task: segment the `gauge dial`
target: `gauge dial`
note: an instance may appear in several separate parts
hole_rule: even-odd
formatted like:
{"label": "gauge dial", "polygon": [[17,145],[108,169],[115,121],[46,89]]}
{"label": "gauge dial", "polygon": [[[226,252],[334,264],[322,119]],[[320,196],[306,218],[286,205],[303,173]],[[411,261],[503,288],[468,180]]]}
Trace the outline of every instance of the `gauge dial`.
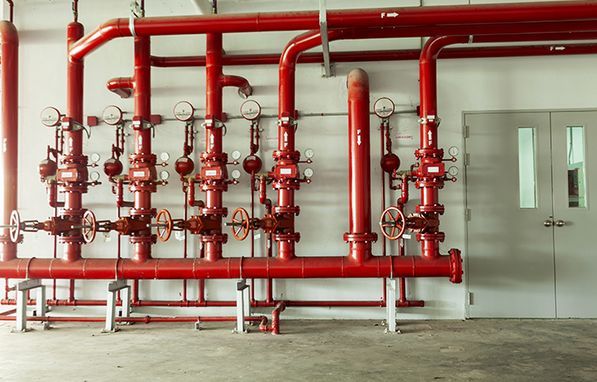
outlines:
{"label": "gauge dial", "polygon": [[170,173],[168,171],[164,170],[162,170],[159,175],[161,180],[164,181],[168,180],[170,176]]}
{"label": "gauge dial", "polygon": [[458,156],[459,152],[459,151],[458,147],[454,146],[451,146],[448,150],[449,155],[453,157],[454,157]]}
{"label": "gauge dial", "polygon": [[236,180],[240,178],[241,176],[241,172],[237,169],[236,169],[231,172],[231,177]]}
{"label": "gauge dial", "polygon": [[314,173],[313,169],[309,168],[306,168],[304,171],[304,176],[307,178],[311,178],[314,174]]}
{"label": "gauge dial", "polygon": [[194,114],[195,110],[191,103],[187,101],[180,101],[175,105],[173,110],[175,118],[180,121],[184,122],[188,122],[194,119]]}
{"label": "gauge dial", "polygon": [[165,152],[163,152],[160,154],[160,158],[162,162],[167,162],[170,158],[170,157],[169,153]]}
{"label": "gauge dial", "polygon": [[260,117],[261,113],[261,109],[260,104],[253,100],[246,100],[241,106],[240,111],[243,118],[250,121],[255,121]]}
{"label": "gauge dial", "polygon": [[459,174],[459,170],[458,167],[454,166],[452,166],[448,168],[448,174],[453,177],[457,176]]}
{"label": "gauge dial", "polygon": [[118,107],[114,105],[110,105],[103,110],[102,117],[103,121],[107,124],[113,126],[121,124],[123,121],[123,111]]}
{"label": "gauge dial", "polygon": [[96,163],[100,161],[101,157],[98,153],[91,153],[90,155],[90,159],[92,163]]}
{"label": "gauge dial", "polygon": [[43,109],[40,115],[41,121],[44,126],[49,127],[55,127],[59,125],[60,124],[61,114],[58,109],[57,109],[53,107],[45,107],[47,108]]}
{"label": "gauge dial", "polygon": [[241,158],[242,155],[240,151],[236,150],[231,153],[231,156],[233,160],[237,160]]}
{"label": "gauge dial", "polygon": [[305,150],[304,154],[307,159],[312,159],[314,156],[314,150],[309,148]]}
{"label": "gauge dial", "polygon": [[95,182],[99,180],[100,178],[100,173],[96,171],[92,171],[89,175],[91,181]]}
{"label": "gauge dial", "polygon": [[377,100],[374,105],[374,113],[380,118],[389,118],[393,114],[395,110],[395,106],[394,102],[390,99],[386,97],[382,97]]}

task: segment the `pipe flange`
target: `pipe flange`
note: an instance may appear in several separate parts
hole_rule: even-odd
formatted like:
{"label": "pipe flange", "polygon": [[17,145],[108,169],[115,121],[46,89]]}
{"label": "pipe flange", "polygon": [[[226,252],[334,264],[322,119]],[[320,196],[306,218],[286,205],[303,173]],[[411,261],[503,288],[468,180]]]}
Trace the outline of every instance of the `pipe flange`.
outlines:
{"label": "pipe flange", "polygon": [[210,208],[206,207],[201,209],[201,214],[205,216],[227,216],[228,212],[228,208]]}
{"label": "pipe flange", "polygon": [[273,210],[275,214],[288,214],[297,215],[297,217],[300,213],[300,207],[298,206],[275,206]]}
{"label": "pipe flange", "polygon": [[445,233],[441,232],[437,232],[435,233],[421,233],[417,234],[416,239],[417,237],[417,241],[436,241],[443,242],[445,239]]}
{"label": "pipe flange", "polygon": [[65,155],[62,159],[62,163],[66,165],[72,164],[73,165],[80,165],[75,167],[80,168],[86,167],[84,168],[86,168],[88,164],[88,157],[85,155],[79,155],[81,156],[73,155]]}
{"label": "pipe flange", "polygon": [[155,165],[157,162],[157,158],[155,154],[130,154],[129,157],[129,163],[134,164],[146,163],[148,164]]}
{"label": "pipe flange", "polygon": [[445,208],[443,204],[436,204],[432,205],[417,205],[416,208],[416,212],[419,213],[436,213],[441,215],[445,212]]}
{"label": "pipe flange", "polygon": [[278,190],[295,190],[295,191],[300,189],[300,181],[297,179],[290,178],[286,178],[284,179],[280,179],[274,180],[273,184],[272,185],[273,189]]}
{"label": "pipe flange", "polygon": [[157,211],[155,208],[145,209],[135,208],[131,208],[130,211],[130,215],[138,218],[141,217],[145,217],[149,219],[150,219],[156,215]]}
{"label": "pipe flange", "polygon": [[228,157],[227,153],[214,153],[202,152],[200,155],[200,160],[202,163],[207,162],[214,162],[227,163],[228,159]]}
{"label": "pipe flange", "polygon": [[453,248],[449,250],[450,266],[450,281],[453,283],[462,283],[463,268],[461,255],[461,251]]}
{"label": "pipe flange", "polygon": [[366,243],[371,242],[376,242],[379,236],[375,233],[367,233],[359,234],[357,233],[353,234],[349,233],[345,233],[343,237],[345,242],[362,242]]}
{"label": "pipe flange", "polygon": [[301,155],[299,151],[274,150],[272,156],[275,161],[288,160],[292,162],[293,163],[295,163],[300,160],[300,155]]}
{"label": "pipe flange", "polygon": [[208,242],[212,242],[227,243],[228,238],[228,234],[215,234],[207,235],[203,234],[202,236],[201,234],[201,241],[204,243]]}
{"label": "pipe flange", "polygon": [[444,149],[432,148],[420,148],[415,151],[415,156],[418,158],[430,157],[442,159],[444,154]]}
{"label": "pipe flange", "polygon": [[434,177],[432,178],[426,178],[418,180],[415,182],[415,186],[418,190],[419,189],[426,187],[430,188],[443,189],[445,183],[443,179],[438,177]]}
{"label": "pipe flange", "polygon": [[133,244],[156,244],[157,242],[157,235],[151,234],[147,235],[137,236],[130,236],[129,238],[129,242]]}
{"label": "pipe flange", "polygon": [[275,241],[299,242],[301,237],[299,232],[294,232],[290,233],[279,233],[273,234],[273,237]]}
{"label": "pipe flange", "polygon": [[77,235],[59,236],[59,242],[62,244],[83,244],[84,242],[83,238],[81,234]]}

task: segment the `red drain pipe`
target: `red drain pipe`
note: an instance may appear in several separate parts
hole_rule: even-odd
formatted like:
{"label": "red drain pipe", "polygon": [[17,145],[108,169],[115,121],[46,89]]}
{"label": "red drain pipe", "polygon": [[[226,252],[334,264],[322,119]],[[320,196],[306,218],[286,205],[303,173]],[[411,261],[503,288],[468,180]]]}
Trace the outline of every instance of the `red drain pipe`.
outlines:
{"label": "red drain pipe", "polygon": [[[18,60],[19,42],[17,29],[10,21],[0,21],[1,66],[2,96],[2,124],[1,131],[2,137],[1,142],[3,149],[0,154],[2,159],[2,188],[3,198],[2,225],[10,225],[10,216],[12,211],[17,209],[18,205],[18,78]],[[8,228],[3,228],[0,237],[0,261],[8,261],[17,258],[17,244],[11,242]]]}
{"label": "red drain pipe", "polygon": [[371,231],[371,214],[370,135],[369,79],[366,72],[361,69],[354,69],[349,73],[347,81],[348,95],[348,126],[349,148],[349,173],[348,177],[349,189],[349,232],[344,234],[344,240],[349,243],[349,256],[356,264],[361,264],[369,260],[372,256],[372,242],[377,241],[377,235]]}

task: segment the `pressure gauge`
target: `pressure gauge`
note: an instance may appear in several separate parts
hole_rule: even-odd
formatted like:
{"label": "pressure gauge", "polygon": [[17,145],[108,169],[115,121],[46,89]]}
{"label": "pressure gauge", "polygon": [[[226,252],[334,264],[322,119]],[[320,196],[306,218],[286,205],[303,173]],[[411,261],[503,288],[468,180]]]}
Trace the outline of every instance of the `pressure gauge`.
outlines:
{"label": "pressure gauge", "polygon": [[243,118],[250,121],[255,121],[260,117],[261,113],[261,107],[256,101],[252,100],[246,100],[241,106],[240,111]]}
{"label": "pressure gauge", "polygon": [[166,162],[170,159],[170,157],[169,153],[165,152],[162,152],[160,155],[160,160],[165,163]]}
{"label": "pressure gauge", "polygon": [[241,177],[241,173],[238,169],[234,169],[231,173],[231,177],[236,180],[237,180]]}
{"label": "pressure gauge", "polygon": [[93,182],[97,182],[100,178],[100,173],[96,171],[91,171],[89,175],[91,181]]}
{"label": "pressure gauge", "polygon": [[451,146],[448,150],[449,155],[453,157],[454,157],[458,156],[459,152],[459,151],[458,147],[454,146]]}
{"label": "pressure gauge", "polygon": [[384,119],[389,118],[393,114],[395,110],[395,106],[394,102],[390,99],[386,97],[382,97],[377,100],[374,104],[374,113],[380,118]]}
{"label": "pressure gauge", "polygon": [[59,125],[60,124],[61,114],[58,109],[57,109],[53,107],[45,107],[47,108],[43,109],[40,116],[42,124],[47,127],[55,127]]}
{"label": "pressure gauge", "polygon": [[459,170],[458,167],[454,166],[452,166],[448,168],[448,174],[453,177],[457,176],[459,174]]}
{"label": "pressure gauge", "polygon": [[102,117],[103,121],[107,124],[113,126],[121,124],[123,121],[123,111],[118,107],[114,105],[110,105],[103,110]]}
{"label": "pressure gauge", "polygon": [[241,158],[242,155],[240,151],[236,150],[231,153],[231,156],[233,160],[237,160]]}
{"label": "pressure gauge", "polygon": [[314,156],[314,150],[309,148],[305,150],[304,154],[307,159],[312,159]]}
{"label": "pressure gauge", "polygon": [[195,110],[191,103],[187,101],[180,101],[175,105],[173,110],[175,118],[180,121],[184,122],[188,122],[193,120]]}
{"label": "pressure gauge", "polygon": [[169,171],[163,170],[159,173],[160,180],[165,181],[169,179],[170,175]]}
{"label": "pressure gauge", "polygon": [[90,159],[92,164],[96,164],[100,161],[101,157],[98,153],[94,153],[90,154]]}
{"label": "pressure gauge", "polygon": [[309,168],[306,168],[304,171],[304,176],[307,178],[311,178],[314,174],[314,173],[313,169]]}

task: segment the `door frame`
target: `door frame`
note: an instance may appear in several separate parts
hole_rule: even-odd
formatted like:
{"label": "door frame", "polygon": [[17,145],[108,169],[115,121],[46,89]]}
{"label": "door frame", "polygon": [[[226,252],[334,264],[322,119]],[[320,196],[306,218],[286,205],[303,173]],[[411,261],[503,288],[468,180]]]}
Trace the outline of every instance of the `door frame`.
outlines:
{"label": "door frame", "polygon": [[461,114],[461,141],[462,147],[463,191],[463,195],[464,217],[463,221],[464,225],[464,241],[463,250],[464,254],[463,259],[465,272],[463,281],[465,293],[464,298],[465,307],[464,311],[465,315],[464,319],[471,319],[470,310],[470,301],[469,264],[469,227],[467,219],[467,211],[469,207],[468,188],[468,179],[467,174],[468,166],[466,163],[466,156],[468,152],[467,147],[467,138],[466,115],[493,114],[528,113],[547,113],[570,112],[597,112],[597,108],[547,108],[545,109],[508,109],[494,110],[490,109],[470,111],[464,110]]}

